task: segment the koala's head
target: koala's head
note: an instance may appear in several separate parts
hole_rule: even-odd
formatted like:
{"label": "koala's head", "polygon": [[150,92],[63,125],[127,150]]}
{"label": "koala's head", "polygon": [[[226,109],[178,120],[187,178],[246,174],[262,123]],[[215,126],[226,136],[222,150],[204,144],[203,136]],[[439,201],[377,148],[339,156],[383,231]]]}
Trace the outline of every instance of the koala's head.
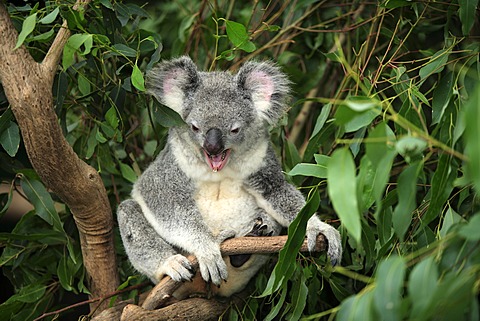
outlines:
{"label": "koala's head", "polygon": [[272,62],[246,62],[235,75],[225,72],[204,72],[198,71],[196,66],[188,56],[159,63],[147,76],[147,92],[151,94],[160,102],[179,113],[188,126],[188,135],[196,144],[198,153],[203,154],[206,162],[213,171],[220,171],[226,165],[230,158],[243,154],[256,147],[258,142],[264,141],[267,130],[269,124],[276,124],[286,110],[289,93],[289,82],[286,76]]}

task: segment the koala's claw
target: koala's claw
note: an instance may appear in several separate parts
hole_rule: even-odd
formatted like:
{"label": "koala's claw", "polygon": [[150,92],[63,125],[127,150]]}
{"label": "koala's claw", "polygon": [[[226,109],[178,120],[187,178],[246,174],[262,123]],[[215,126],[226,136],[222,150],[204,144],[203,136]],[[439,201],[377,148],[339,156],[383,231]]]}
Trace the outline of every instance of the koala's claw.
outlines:
{"label": "koala's claw", "polygon": [[189,260],[185,256],[178,254],[170,257],[163,263],[157,272],[158,280],[159,280],[165,275],[170,276],[174,281],[178,282],[187,281],[191,281],[194,274],[194,271]]}
{"label": "koala's claw", "polygon": [[228,276],[227,267],[221,255],[219,249],[217,253],[212,253],[205,255],[204,252],[201,256],[197,255],[197,259],[199,263],[199,268],[203,279],[207,282],[211,282],[216,285],[220,287],[221,282],[226,280]]}
{"label": "koala's claw", "polygon": [[264,236],[271,236],[273,233],[273,231],[267,232],[268,228],[268,226],[264,224],[263,225],[263,221],[261,217],[258,217],[255,221],[252,230],[247,234],[244,236],[251,236],[255,237]]}

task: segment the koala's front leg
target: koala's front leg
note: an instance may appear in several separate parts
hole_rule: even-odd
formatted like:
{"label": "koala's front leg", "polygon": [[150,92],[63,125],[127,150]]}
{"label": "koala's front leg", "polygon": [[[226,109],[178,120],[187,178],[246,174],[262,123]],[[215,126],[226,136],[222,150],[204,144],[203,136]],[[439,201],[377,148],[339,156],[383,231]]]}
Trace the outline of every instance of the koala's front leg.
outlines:
{"label": "koala's front leg", "polygon": [[179,253],[170,245],[166,241],[162,239],[145,218],[139,205],[135,200],[130,199],[122,202],[117,209],[117,219],[119,224],[120,234],[127,254],[131,262],[135,269],[149,277],[155,283],[159,282],[163,276],[168,275],[176,281],[189,280],[193,277],[194,272],[187,258]]}
{"label": "koala's front leg", "polygon": [[[249,191],[255,196],[259,205],[276,220],[287,228],[306,203],[302,194],[293,186],[286,181],[284,177],[280,166],[275,157],[274,153],[270,148],[265,159],[264,166],[248,178]],[[338,231],[330,225],[323,222],[315,215],[308,220],[306,233],[308,242],[308,247],[310,251],[314,251],[317,235],[321,233],[326,237],[328,244],[327,254],[334,265],[340,263],[342,254],[341,237]]]}

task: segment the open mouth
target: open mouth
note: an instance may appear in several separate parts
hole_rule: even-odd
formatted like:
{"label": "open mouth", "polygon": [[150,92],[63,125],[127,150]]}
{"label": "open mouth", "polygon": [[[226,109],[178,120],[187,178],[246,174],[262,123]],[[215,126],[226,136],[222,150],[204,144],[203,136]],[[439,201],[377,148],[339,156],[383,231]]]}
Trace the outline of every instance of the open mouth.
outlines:
{"label": "open mouth", "polygon": [[205,149],[203,149],[208,165],[209,165],[213,172],[217,172],[221,170],[226,164],[228,160],[230,153],[231,149],[226,149],[221,152],[221,153],[214,155],[209,154]]}

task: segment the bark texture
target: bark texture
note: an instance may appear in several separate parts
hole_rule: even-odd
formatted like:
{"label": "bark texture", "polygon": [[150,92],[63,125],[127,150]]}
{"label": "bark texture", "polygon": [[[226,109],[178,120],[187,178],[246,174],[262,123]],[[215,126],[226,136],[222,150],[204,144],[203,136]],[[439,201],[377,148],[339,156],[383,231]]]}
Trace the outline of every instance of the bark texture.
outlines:
{"label": "bark texture", "polygon": [[[27,153],[32,165],[46,186],[59,197],[71,210],[79,230],[84,263],[89,278],[88,282],[92,297],[100,297],[116,290],[118,283],[113,237],[113,218],[105,187],[97,171],[79,158],[64,138],[54,108],[52,89],[53,83],[61,53],[70,33],[65,23],[60,29],[54,42],[42,63],[36,63],[24,45],[14,50],[18,36],[4,4],[0,2],[0,79],[13,113],[20,128]],[[90,1],[79,1],[76,5],[85,4]]]}

